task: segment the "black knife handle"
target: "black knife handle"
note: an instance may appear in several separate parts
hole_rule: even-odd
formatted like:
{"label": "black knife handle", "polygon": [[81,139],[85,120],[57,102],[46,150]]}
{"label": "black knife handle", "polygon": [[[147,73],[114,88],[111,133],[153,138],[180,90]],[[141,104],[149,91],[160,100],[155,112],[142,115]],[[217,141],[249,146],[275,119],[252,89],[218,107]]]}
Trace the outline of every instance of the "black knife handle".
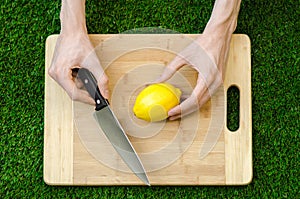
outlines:
{"label": "black knife handle", "polygon": [[97,85],[97,82],[95,78],[91,72],[87,69],[83,68],[80,68],[78,71],[77,76],[82,82],[90,95],[94,100],[96,104],[96,106],[95,110],[100,110],[107,106],[108,106],[109,103],[108,102],[101,94],[99,89]]}

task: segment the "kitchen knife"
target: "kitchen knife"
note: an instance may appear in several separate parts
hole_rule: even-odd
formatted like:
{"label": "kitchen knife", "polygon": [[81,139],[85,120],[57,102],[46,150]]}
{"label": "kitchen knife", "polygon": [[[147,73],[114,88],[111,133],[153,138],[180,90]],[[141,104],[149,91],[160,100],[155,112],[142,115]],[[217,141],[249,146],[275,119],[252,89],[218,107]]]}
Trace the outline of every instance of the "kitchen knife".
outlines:
{"label": "kitchen knife", "polygon": [[126,164],[132,171],[136,176],[146,184],[150,186],[150,184],[146,173],[141,161],[129,140],[125,132],[114,114],[111,109],[109,103],[101,94],[99,89],[97,85],[97,81],[93,75],[89,70],[84,68],[79,68],[81,69],[77,69],[77,78],[79,78],[92,98],[95,100],[96,106],[95,111],[93,115],[95,119],[112,145]]}

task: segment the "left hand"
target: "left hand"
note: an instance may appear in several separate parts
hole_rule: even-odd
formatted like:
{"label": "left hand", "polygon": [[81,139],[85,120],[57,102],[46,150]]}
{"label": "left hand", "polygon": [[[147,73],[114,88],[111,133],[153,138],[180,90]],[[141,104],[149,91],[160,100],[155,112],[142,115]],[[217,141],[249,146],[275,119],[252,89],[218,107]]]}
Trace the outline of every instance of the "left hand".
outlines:
{"label": "left hand", "polygon": [[166,67],[164,71],[160,77],[155,82],[162,82],[166,81],[173,76],[178,69],[185,65],[189,65],[198,71],[198,75],[197,84],[194,89],[190,97],[189,97],[180,104],[171,109],[168,114],[170,120],[175,120],[181,117],[191,113],[199,109],[203,104],[209,100],[216,90],[223,82],[223,74],[227,59],[229,48],[231,35],[227,38],[223,37],[215,38],[206,34],[201,34],[197,39],[174,58]]}

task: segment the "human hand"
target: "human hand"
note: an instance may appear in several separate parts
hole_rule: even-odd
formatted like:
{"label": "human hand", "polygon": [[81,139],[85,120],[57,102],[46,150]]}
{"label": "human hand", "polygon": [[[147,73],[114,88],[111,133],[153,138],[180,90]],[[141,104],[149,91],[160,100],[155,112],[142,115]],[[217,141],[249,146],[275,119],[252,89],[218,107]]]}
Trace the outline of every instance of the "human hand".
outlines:
{"label": "human hand", "polygon": [[105,74],[103,70],[96,54],[87,34],[80,32],[77,34],[67,34],[61,33],[57,41],[53,58],[51,65],[48,72],[51,77],[61,86],[62,86],[72,100],[79,101],[90,104],[95,104],[94,100],[90,96],[86,90],[80,89],[81,85],[72,74],[72,69],[81,67],[89,69],[93,74],[98,82],[98,86],[102,95],[106,98],[110,97],[109,96],[108,87],[108,78]]}
{"label": "human hand", "polygon": [[85,0],[62,0],[61,13],[60,11],[61,28],[61,32],[57,41],[51,65],[48,71],[49,75],[67,92],[71,99],[91,104],[95,104],[94,100],[89,95],[87,91],[80,89],[83,86],[76,79],[72,69],[77,68],[87,68],[92,72],[96,79],[101,93],[105,98],[109,98],[108,85],[108,79],[103,70],[88,36],[85,18]]}
{"label": "human hand", "polygon": [[218,87],[222,84],[223,76],[228,55],[232,33],[233,33],[237,25],[237,19],[240,7],[241,0],[216,0],[214,6],[209,22],[208,22],[202,35],[201,35],[168,64],[160,78],[158,78],[157,82],[162,82],[168,80],[180,68],[184,65],[189,65],[198,71],[198,77],[197,84],[190,97],[185,100],[179,105],[170,110],[168,113],[170,120],[175,120],[198,109],[210,98]]}
{"label": "human hand", "polygon": [[216,39],[211,36],[205,35],[207,34],[202,34],[194,41],[174,58],[166,67],[164,71],[160,77],[155,82],[162,82],[166,81],[172,77],[178,69],[185,65],[189,65],[193,68],[198,72],[198,76],[197,83],[191,95],[180,104],[170,110],[168,114],[170,120],[174,120],[191,113],[199,109],[214,93],[218,87],[222,84],[222,80],[224,68],[226,62],[229,49],[230,38],[223,38]]}

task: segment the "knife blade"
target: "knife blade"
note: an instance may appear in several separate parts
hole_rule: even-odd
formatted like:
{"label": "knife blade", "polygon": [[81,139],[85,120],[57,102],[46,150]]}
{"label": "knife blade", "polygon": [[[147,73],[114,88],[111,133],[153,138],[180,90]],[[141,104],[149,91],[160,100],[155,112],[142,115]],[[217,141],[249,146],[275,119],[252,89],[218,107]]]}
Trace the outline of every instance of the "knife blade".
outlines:
{"label": "knife blade", "polygon": [[143,165],[140,159],[127,136],[121,125],[111,109],[108,100],[104,98],[101,94],[99,89],[97,85],[97,81],[93,75],[89,70],[84,68],[79,68],[81,69],[77,69],[77,78],[79,78],[90,95],[95,101],[96,105],[95,111],[93,115],[95,119],[101,128],[105,135],[122,159],[135,175],[142,181],[150,187],[150,183]]}

